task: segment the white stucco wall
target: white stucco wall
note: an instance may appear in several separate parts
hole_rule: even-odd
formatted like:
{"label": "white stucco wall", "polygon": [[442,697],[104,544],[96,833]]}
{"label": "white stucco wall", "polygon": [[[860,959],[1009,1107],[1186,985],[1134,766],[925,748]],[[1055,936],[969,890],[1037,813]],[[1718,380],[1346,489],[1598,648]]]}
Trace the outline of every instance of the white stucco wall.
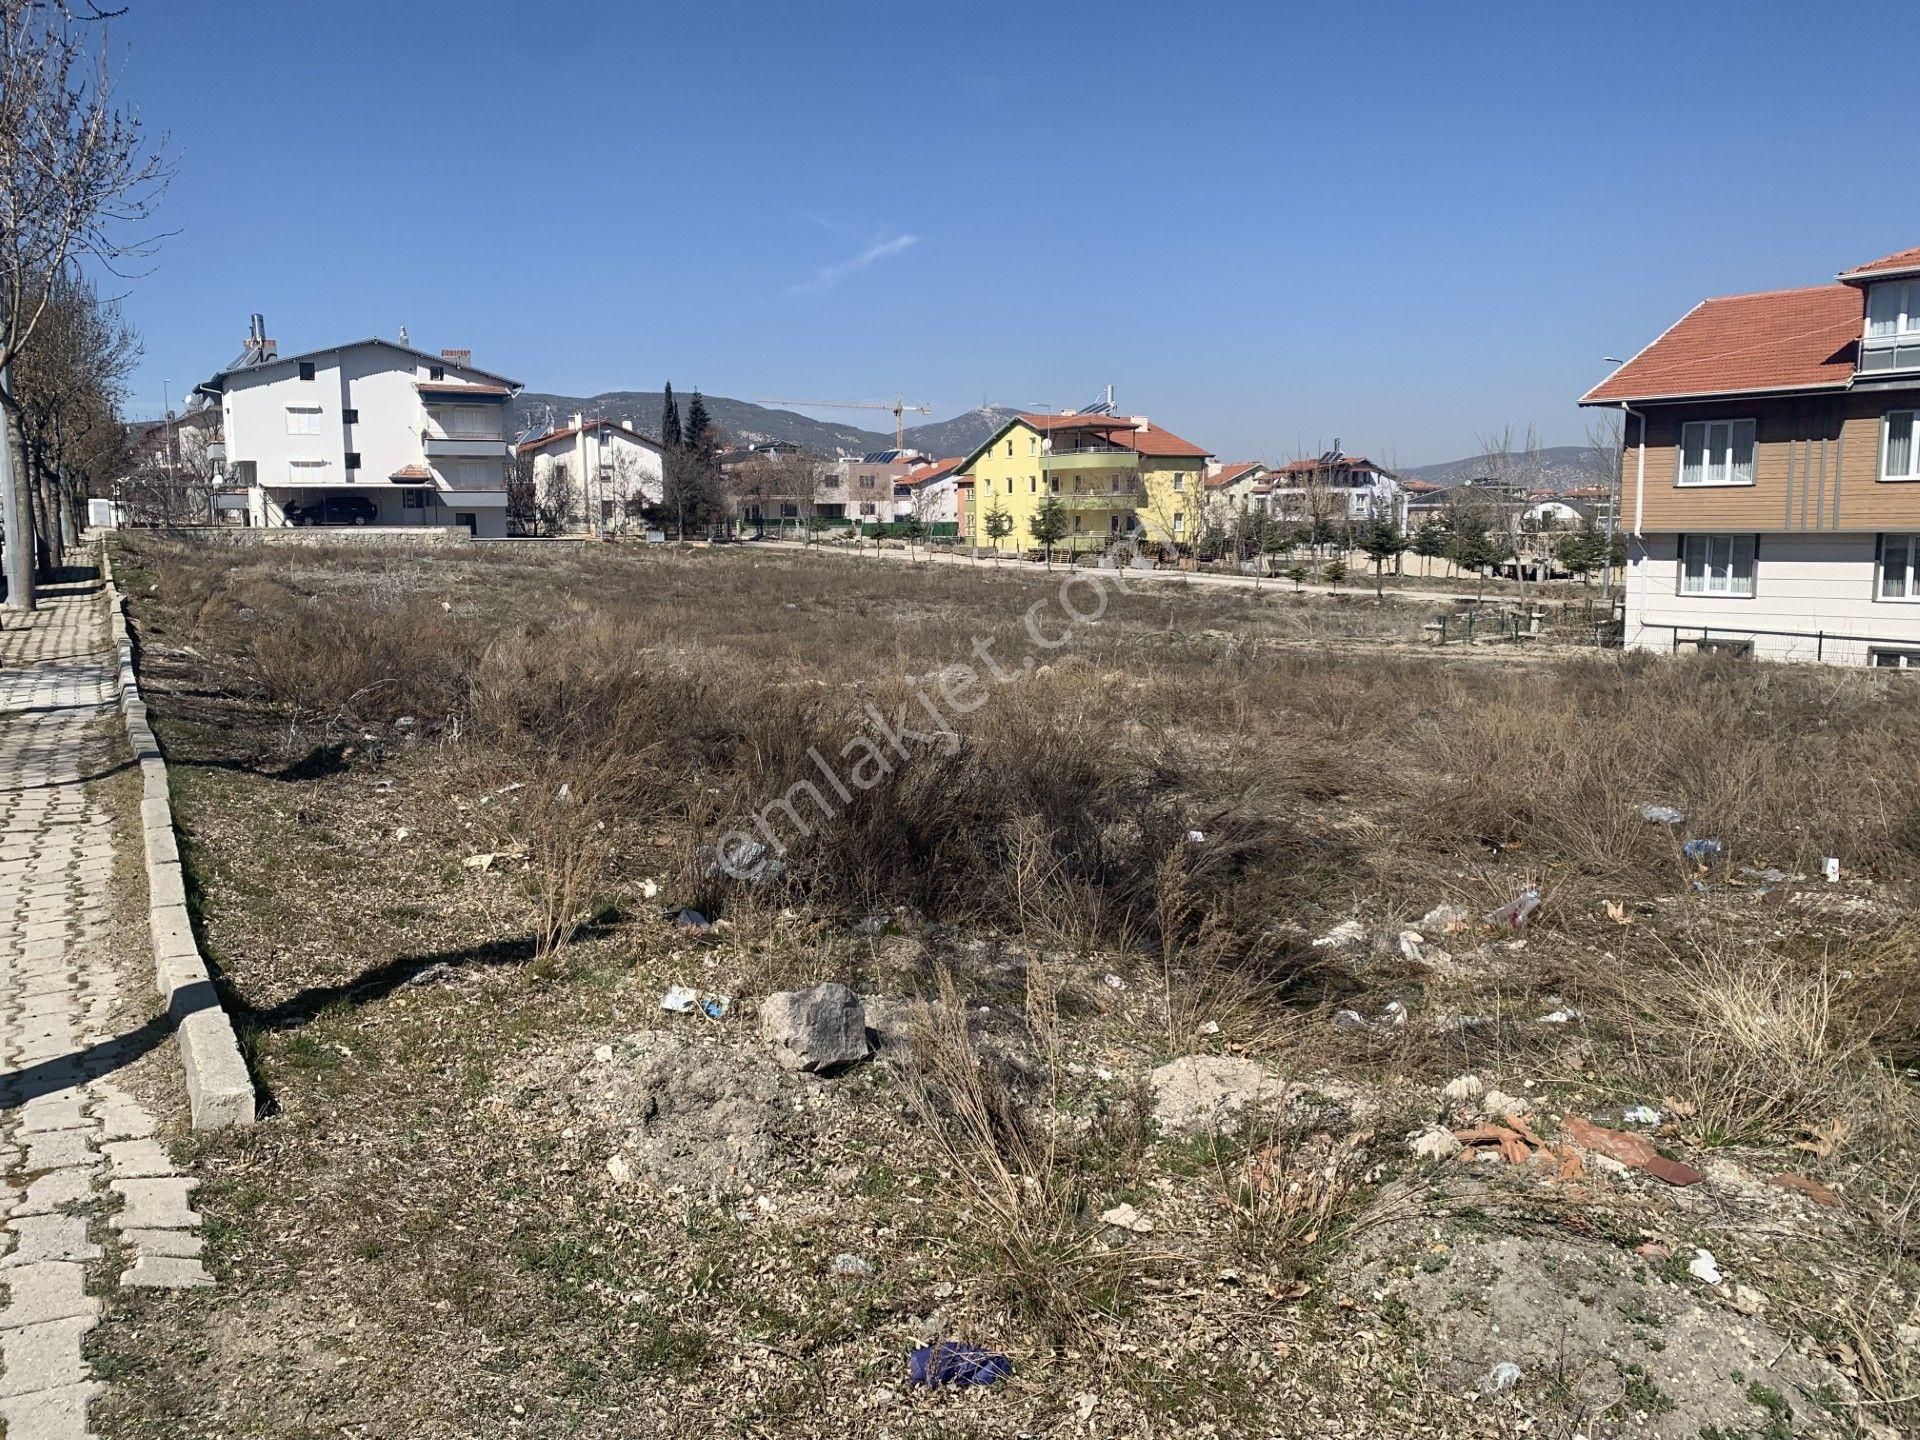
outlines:
{"label": "white stucco wall", "polygon": [[[376,503],[380,525],[454,524],[454,513],[475,514],[478,533],[504,533],[505,400],[465,396],[465,406],[475,413],[467,431],[487,428],[480,416],[490,417],[501,444],[496,458],[426,456],[425,436],[446,434],[441,412],[455,402],[421,394],[416,387],[438,365],[445,381],[496,384],[490,375],[448,362],[431,360],[381,343],[363,342],[312,355],[313,380],[300,380],[297,357],[223,377],[221,405],[230,474],[240,462],[253,462],[256,485],[248,497],[250,524],[284,524],[285,506],[327,494],[362,494]],[[419,488],[393,484],[392,473],[410,466],[426,466],[435,480]],[[316,434],[289,434],[288,413],[317,411]],[[424,500],[410,508],[402,495],[417,488]],[[361,463],[355,472],[346,469],[346,455],[357,452]],[[344,423],[348,410],[358,412],[355,424]]]}
{"label": "white stucco wall", "polygon": [[574,523],[596,529],[602,500],[611,502],[613,513],[605,528],[620,533],[641,525],[626,514],[627,501],[636,492],[649,504],[660,504],[664,494],[664,459],[662,450],[644,435],[616,426],[586,428],[570,437],[532,451],[535,485],[543,495],[556,464],[564,465],[575,486]]}
{"label": "white stucco wall", "polygon": [[1796,635],[1753,635],[1754,654],[1763,658],[1853,665],[1866,664],[1870,643],[1920,648],[1920,602],[1875,599],[1877,538],[1872,534],[1759,536],[1752,597],[1679,594],[1678,535],[1660,533],[1630,540],[1626,581],[1626,646],[1665,652],[1674,648],[1676,625],[1683,643],[1704,633],[1725,638],[1747,638],[1741,631],[1803,632]]}

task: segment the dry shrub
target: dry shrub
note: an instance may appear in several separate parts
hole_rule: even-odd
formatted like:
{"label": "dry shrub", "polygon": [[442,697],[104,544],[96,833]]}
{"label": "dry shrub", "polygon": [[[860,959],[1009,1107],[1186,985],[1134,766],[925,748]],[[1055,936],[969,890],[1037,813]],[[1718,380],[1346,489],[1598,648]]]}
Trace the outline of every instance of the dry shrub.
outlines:
{"label": "dry shrub", "polygon": [[1052,1102],[1057,1061],[1056,1000],[1045,977],[1030,977],[1029,1009],[1045,1072],[1039,1098],[1023,1106],[977,1045],[969,1028],[968,1009],[949,975],[942,975],[937,1003],[927,1008],[915,1030],[911,1055],[898,1074],[921,1131],[931,1138],[955,1211],[950,1229],[983,1249],[978,1291],[999,1301],[1058,1345],[1079,1333],[1090,1314],[1109,1310],[1140,1257],[1100,1246],[1092,1214],[1097,1202],[1087,1187],[1097,1179],[1094,1171],[1061,1136]]}
{"label": "dry shrub", "polygon": [[1876,1103],[1884,1078],[1865,1040],[1837,1022],[1838,981],[1824,962],[1802,962],[1766,950],[1710,941],[1621,974],[1622,989],[1614,1002],[1629,1019],[1630,1060],[1649,1095],[1679,1100],[1688,1125],[1713,1142],[1778,1142],[1840,1122],[1846,1125],[1863,1105]]}

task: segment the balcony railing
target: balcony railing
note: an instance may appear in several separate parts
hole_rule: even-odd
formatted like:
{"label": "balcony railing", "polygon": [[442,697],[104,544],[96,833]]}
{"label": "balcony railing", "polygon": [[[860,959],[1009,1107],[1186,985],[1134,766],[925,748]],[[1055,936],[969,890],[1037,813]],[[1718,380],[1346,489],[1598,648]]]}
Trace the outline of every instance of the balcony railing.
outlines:
{"label": "balcony railing", "polygon": [[1070,511],[1130,511],[1136,508],[1137,498],[1130,490],[1117,493],[1098,492],[1064,493],[1047,497],[1058,501],[1064,510]]}
{"label": "balcony railing", "polygon": [[430,458],[508,458],[509,442],[502,436],[437,436],[427,432],[422,438],[425,454]]}
{"label": "balcony railing", "polygon": [[1073,470],[1137,470],[1139,458],[1137,452],[1115,447],[1060,451],[1042,457],[1042,469],[1050,471]]}

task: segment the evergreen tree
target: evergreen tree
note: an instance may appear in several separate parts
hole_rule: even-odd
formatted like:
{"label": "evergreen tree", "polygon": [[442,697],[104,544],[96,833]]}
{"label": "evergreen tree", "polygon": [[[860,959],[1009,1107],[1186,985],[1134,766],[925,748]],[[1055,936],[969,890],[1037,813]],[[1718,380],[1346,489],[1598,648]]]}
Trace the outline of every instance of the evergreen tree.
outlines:
{"label": "evergreen tree", "polygon": [[1384,564],[1404,553],[1410,544],[1403,532],[1390,519],[1376,518],[1368,521],[1361,527],[1357,537],[1359,547],[1369,558],[1374,566],[1377,598],[1383,598],[1383,580]]}
{"label": "evergreen tree", "polygon": [[688,450],[697,454],[709,448],[713,442],[712,425],[700,390],[696,387],[689,405],[681,441]]}
{"label": "evergreen tree", "polygon": [[1028,522],[1029,533],[1042,546],[1047,566],[1050,570],[1053,548],[1066,536],[1068,528],[1067,512],[1057,497],[1048,496]]}
{"label": "evergreen tree", "polygon": [[669,380],[665,386],[660,428],[660,441],[667,450],[677,449],[682,443],[682,430],[678,406]]}

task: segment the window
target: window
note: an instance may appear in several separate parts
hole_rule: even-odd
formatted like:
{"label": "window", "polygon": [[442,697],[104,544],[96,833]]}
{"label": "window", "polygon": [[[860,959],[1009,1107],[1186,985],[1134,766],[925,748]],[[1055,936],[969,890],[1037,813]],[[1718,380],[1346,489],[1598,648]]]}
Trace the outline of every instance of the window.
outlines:
{"label": "window", "polygon": [[797,504],[791,503],[782,503],[780,507],[782,519],[797,519],[799,513]]}
{"label": "window", "polygon": [[1748,535],[1685,535],[1681,541],[1680,594],[1713,594],[1749,597],[1754,594],[1756,536]]}
{"label": "window", "polygon": [[357,408],[345,408],[342,413],[342,425],[355,425],[359,423],[359,416]]}
{"label": "window", "polygon": [[445,377],[444,367],[434,366],[429,368],[429,372],[428,377],[430,382],[439,382],[444,381]]}
{"label": "window", "polygon": [[1890,412],[1884,419],[1881,478],[1885,480],[1920,480],[1920,446],[1916,446],[1916,422],[1920,417],[1920,412],[1909,410]]}
{"label": "window", "polygon": [[1029,455],[1034,456],[1038,454],[1039,448],[1039,438],[1034,436],[1029,436]]}
{"label": "window", "polygon": [[423,510],[427,507],[429,496],[424,489],[409,488],[402,490],[401,499],[403,510]]}
{"label": "window", "polygon": [[1014,448],[1012,439],[1008,439],[1006,443],[1006,453],[1009,457],[1012,456]]}
{"label": "window", "polygon": [[1868,651],[1868,664],[1875,668],[1920,669],[1920,650],[1907,649],[1873,648]]}
{"label": "window", "polygon": [[1184,535],[1186,515],[1182,512],[1176,512],[1172,518],[1172,532],[1175,537]]}
{"label": "window", "polygon": [[1176,493],[1180,493],[1184,491],[1185,485],[1185,474],[1176,472],[1172,478],[1172,490]]}
{"label": "window", "polygon": [[344,459],[345,469],[349,471],[357,471],[361,466],[361,456],[359,452],[346,452]]}
{"label": "window", "polygon": [[311,362],[303,361],[298,363],[298,378],[302,381],[313,381],[315,377],[315,365]]}
{"label": "window", "polygon": [[1753,652],[1753,641],[1748,639],[1702,636],[1689,639],[1675,639],[1675,650],[1691,649],[1703,654],[1725,654],[1737,656],[1751,656]]}
{"label": "window", "polygon": [[321,411],[319,407],[289,406],[286,410],[286,429],[288,435],[316,436],[320,434]]}
{"label": "window", "polygon": [[1683,486],[1752,484],[1756,421],[1746,420],[1688,422],[1682,426],[1678,483]]}
{"label": "window", "polygon": [[1866,334],[1859,368],[1864,371],[1903,369],[1920,366],[1920,280],[1884,281],[1868,290]]}
{"label": "window", "polygon": [[1029,486],[1030,494],[1037,493],[1037,477],[1029,476]]}
{"label": "window", "polygon": [[1877,598],[1887,600],[1920,601],[1920,534],[1882,534],[1879,538],[1879,552]]}
{"label": "window", "polygon": [[860,488],[870,490],[875,488],[875,478],[870,475],[862,475],[859,481]]}

